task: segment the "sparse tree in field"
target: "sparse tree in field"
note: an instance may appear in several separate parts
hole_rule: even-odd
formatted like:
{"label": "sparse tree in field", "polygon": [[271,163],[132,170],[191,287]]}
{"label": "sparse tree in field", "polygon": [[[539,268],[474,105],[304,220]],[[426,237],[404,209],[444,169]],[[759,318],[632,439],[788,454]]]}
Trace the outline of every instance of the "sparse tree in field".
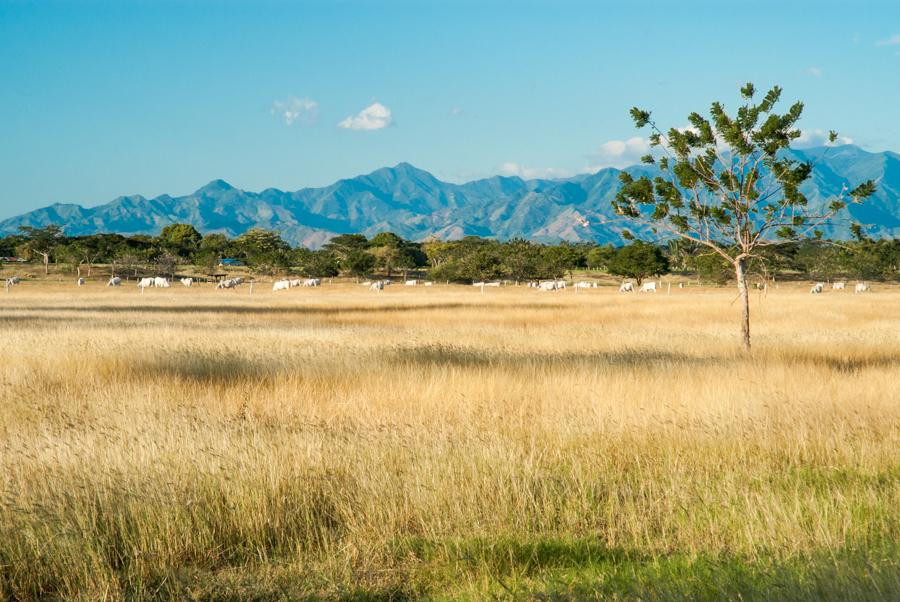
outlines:
{"label": "sparse tree in field", "polygon": [[[742,308],[741,337],[744,349],[750,351],[750,321],[747,271],[749,259],[758,255],[761,248],[784,241],[821,237],[821,227],[828,224],[845,209],[847,200],[858,204],[875,192],[873,181],[863,182],[851,190],[846,189],[822,209],[812,207],[799,187],[811,177],[813,165],[792,159],[788,151],[790,144],[802,134],[796,125],[802,114],[803,104],[797,101],[783,115],[773,111],[781,96],[781,89],[775,86],[757,103],[754,85],[748,83],[740,89],[744,104],[731,116],[718,101],[711,105],[708,119],[695,112],[688,116],[690,127],[685,129],[671,128],[665,134],[647,111],[633,107],[631,114],[638,128],[651,127],[650,144],[664,155],[657,160],[651,153],[643,158],[645,163],[658,164],[659,176],[636,178],[624,171],[620,176],[622,185],[612,205],[623,216],[649,223],[668,236],[677,236],[707,247],[733,265]],[[830,132],[830,142],[837,140],[837,133]]]}
{"label": "sparse tree in field", "polygon": [[159,255],[154,259],[153,263],[159,273],[161,273],[173,278],[177,266],[184,261],[177,255],[166,252]]}
{"label": "sparse tree in field", "polygon": [[65,240],[61,228],[52,224],[42,228],[37,228],[29,226],[20,226],[19,229],[24,236],[23,247],[28,255],[38,255],[42,257],[45,276],[49,273],[49,264],[50,258],[56,248]]}
{"label": "sparse tree in field", "polygon": [[607,263],[607,269],[611,274],[626,277],[635,278],[639,287],[645,278],[667,272],[669,265],[668,260],[658,246],[640,241],[635,241],[631,244],[623,247],[615,252]]}

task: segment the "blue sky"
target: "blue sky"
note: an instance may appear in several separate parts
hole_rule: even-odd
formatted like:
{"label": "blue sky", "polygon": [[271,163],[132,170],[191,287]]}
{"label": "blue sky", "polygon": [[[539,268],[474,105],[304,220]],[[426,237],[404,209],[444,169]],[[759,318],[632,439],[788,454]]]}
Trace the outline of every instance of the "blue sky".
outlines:
{"label": "blue sky", "polygon": [[802,99],[807,105],[802,125],[814,143],[820,130],[835,129],[865,148],[900,150],[900,2],[656,2],[614,2],[126,2],[0,2],[0,219],[55,202],[102,203],[122,194],[185,194],[218,177],[246,190],[318,186],[405,160],[454,182],[503,173],[528,177],[563,176],[630,162],[644,151],[627,113],[633,104],[649,108],[664,126],[683,126],[687,114],[719,99],[734,107],[740,82],[755,81],[759,89],[780,83],[786,100]]}

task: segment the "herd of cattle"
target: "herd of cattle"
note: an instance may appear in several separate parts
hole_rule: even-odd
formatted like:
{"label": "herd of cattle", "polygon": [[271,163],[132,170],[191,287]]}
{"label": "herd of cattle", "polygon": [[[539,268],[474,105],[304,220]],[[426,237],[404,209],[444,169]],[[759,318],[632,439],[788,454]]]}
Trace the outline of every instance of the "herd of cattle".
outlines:
{"label": "herd of cattle", "polygon": [[[854,293],[862,293],[871,291],[869,283],[864,282],[858,282],[855,286]],[[810,291],[811,294],[820,294],[825,291],[825,282],[817,282],[812,287]],[[831,286],[832,290],[846,290],[846,282],[842,282],[833,282]]]}
{"label": "herd of cattle", "polygon": [[[321,280],[317,278],[305,279],[281,279],[273,282],[272,291],[279,291],[297,287],[321,287]],[[659,283],[653,281],[643,282],[638,289],[633,282],[625,281],[618,288],[619,293],[629,293],[637,291],[644,293],[657,293]],[[565,280],[530,281],[526,286],[542,291],[558,291],[568,288]],[[142,291],[146,288],[170,288],[169,279],[162,277],[145,277],[138,280],[137,285]],[[241,276],[220,281],[215,286],[216,290],[233,289],[245,282]],[[366,281],[361,284],[373,291],[379,292],[392,283],[389,279]],[[572,285],[575,290],[582,289],[598,288],[599,284],[594,281],[578,281]],[[434,282],[418,280],[404,280],[405,286],[432,286]],[[500,287],[503,283],[496,281],[479,281],[472,284],[476,287]],[[867,282],[856,282],[854,293],[870,292],[871,288]],[[824,292],[826,284],[818,281],[811,287],[810,294],[820,294]],[[21,278],[14,276],[6,279],[5,286],[8,292],[11,286],[21,283]],[[120,277],[113,276],[107,281],[107,286],[116,287],[121,285],[123,281]],[[841,281],[831,283],[831,289],[837,291],[845,290],[848,283]],[[188,276],[177,280],[185,287],[192,287],[196,281]],[[76,285],[80,287],[86,284],[85,278],[76,279]],[[684,282],[676,284],[678,288],[684,288]]]}
{"label": "herd of cattle", "polygon": [[308,279],[284,279],[273,282],[272,291],[286,290],[297,287],[317,287],[321,285],[321,280],[317,278],[310,278]]}

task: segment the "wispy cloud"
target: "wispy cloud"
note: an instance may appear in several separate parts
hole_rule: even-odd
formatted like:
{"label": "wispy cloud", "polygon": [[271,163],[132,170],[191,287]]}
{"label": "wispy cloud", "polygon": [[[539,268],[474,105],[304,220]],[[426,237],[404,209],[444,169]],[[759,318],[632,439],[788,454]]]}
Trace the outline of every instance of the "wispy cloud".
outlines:
{"label": "wispy cloud", "polygon": [[568,169],[551,167],[545,168],[540,168],[526,167],[514,162],[503,162],[498,169],[500,175],[509,176],[517,176],[525,179],[548,178],[563,178],[570,177],[574,174]]}
{"label": "wispy cloud", "polygon": [[270,110],[270,114],[283,120],[286,125],[290,126],[296,123],[303,125],[313,125],[318,119],[318,104],[310,98],[304,97],[291,97],[286,100],[275,100]]}
{"label": "wispy cloud", "polygon": [[877,41],[875,44],[877,46],[891,46],[900,45],[900,33],[894,34],[887,38],[882,40]]}
{"label": "wispy cloud", "polygon": [[854,140],[850,137],[839,135],[835,142],[829,142],[829,132],[824,130],[816,129],[801,130],[801,136],[794,141],[792,146],[799,148],[805,148],[823,146],[836,146],[850,144],[854,144]]}
{"label": "wispy cloud", "polygon": [[807,69],[807,73],[812,76],[818,78],[822,76],[824,71],[820,68],[815,66],[812,66]]}
{"label": "wispy cloud", "polygon": [[392,123],[392,113],[390,109],[379,102],[375,102],[365,108],[355,115],[349,116],[339,123],[338,127],[345,129],[364,131],[378,130],[386,127]]}
{"label": "wispy cloud", "polygon": [[465,115],[465,111],[461,108],[457,107],[453,107],[448,113],[450,117],[461,117]]}

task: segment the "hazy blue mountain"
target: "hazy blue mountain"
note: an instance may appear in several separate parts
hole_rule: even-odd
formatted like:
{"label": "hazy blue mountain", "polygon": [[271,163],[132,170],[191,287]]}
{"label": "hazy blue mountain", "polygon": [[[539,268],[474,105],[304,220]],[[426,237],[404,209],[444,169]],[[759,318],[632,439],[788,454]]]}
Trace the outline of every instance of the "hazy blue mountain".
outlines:
{"label": "hazy blue mountain", "polygon": [[[140,196],[124,196],[90,209],[72,204],[56,204],[0,222],[0,234],[15,233],[20,225],[41,226],[53,223],[61,225],[69,235],[109,232],[154,234],[171,222],[189,222],[203,232],[220,232],[234,237],[255,226],[278,230],[292,243],[318,247],[334,234],[359,232],[370,235],[387,229],[413,241],[433,237],[451,239],[472,235],[502,238],[522,237],[546,242],[573,241],[621,242],[621,230],[636,228],[614,215],[609,204],[619,187],[619,170],[607,169],[566,179],[548,180],[498,176],[459,184],[440,181],[431,174],[406,163],[321,187],[288,192],[270,188],[257,193],[240,190],[221,180],[215,180],[191,194],[179,197],[164,195],[151,199]],[[900,236],[900,155],[890,152],[870,153],[851,145],[833,148],[819,148],[791,151],[799,160],[810,160],[817,166],[804,191],[815,205],[839,193],[845,184],[851,187],[868,178],[878,181],[878,192],[867,204],[850,207],[853,218],[866,224],[871,236]],[[843,238],[849,236],[848,224],[840,224],[826,234]],[[648,166],[634,166],[629,172],[647,172]]]}

